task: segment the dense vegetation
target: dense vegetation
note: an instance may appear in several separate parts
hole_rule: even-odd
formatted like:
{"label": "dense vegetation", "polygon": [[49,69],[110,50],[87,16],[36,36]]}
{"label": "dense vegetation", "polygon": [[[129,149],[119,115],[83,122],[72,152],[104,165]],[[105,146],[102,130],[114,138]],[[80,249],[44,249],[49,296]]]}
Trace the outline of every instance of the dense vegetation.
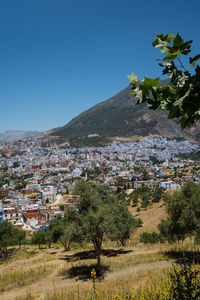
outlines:
{"label": "dense vegetation", "polygon": [[152,203],[154,203],[158,202],[162,199],[164,192],[162,188],[157,188],[153,191],[149,188],[145,186],[134,190],[128,197],[131,202],[133,206],[137,206],[139,203],[140,201],[142,209],[143,208],[145,208]]}
{"label": "dense vegetation", "polygon": [[193,151],[195,152],[187,153],[179,154],[178,157],[182,159],[190,159],[195,161],[199,161],[200,159],[200,151]]}
{"label": "dense vegetation", "polygon": [[25,232],[16,228],[13,227],[11,223],[6,220],[0,222],[0,257],[4,259],[8,257],[8,248],[9,246],[17,243],[20,246],[23,241],[25,240],[25,236],[26,236]]}
{"label": "dense vegetation", "polygon": [[177,191],[171,195],[166,193],[165,200],[168,217],[160,223],[159,228],[162,236],[166,239],[170,241],[183,240],[187,237],[196,235],[200,228],[200,197],[199,199],[200,191],[200,186],[193,183],[188,183],[179,191]]}

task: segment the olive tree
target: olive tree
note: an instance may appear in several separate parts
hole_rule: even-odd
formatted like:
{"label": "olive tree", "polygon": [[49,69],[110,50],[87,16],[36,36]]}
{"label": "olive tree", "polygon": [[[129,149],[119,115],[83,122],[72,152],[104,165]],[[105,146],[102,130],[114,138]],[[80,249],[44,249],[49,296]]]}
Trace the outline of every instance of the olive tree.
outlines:
{"label": "olive tree", "polygon": [[2,220],[4,221],[0,222],[0,253],[2,258],[4,259],[8,257],[8,247],[17,243],[19,244],[19,248],[20,247],[22,242],[25,240],[26,234],[25,232],[17,228],[15,228],[11,225],[13,224],[7,220]]}
{"label": "olive tree", "polygon": [[3,258],[7,258],[8,256],[8,246],[10,246],[12,244],[13,240],[13,228],[11,223],[6,220],[0,222],[0,248],[1,254]]}
{"label": "olive tree", "polygon": [[72,242],[77,242],[75,241],[81,242],[82,240],[82,231],[79,220],[77,211],[74,207],[70,207],[65,214],[64,217],[59,216],[55,219],[52,220],[49,225],[49,229],[52,235],[52,241],[56,242],[59,241],[64,247],[65,251],[69,251]]}
{"label": "olive tree", "polygon": [[79,220],[81,221],[82,234],[85,240],[92,242],[97,256],[97,263],[99,267],[101,264],[101,259],[102,245],[104,237],[106,236],[112,240],[121,241],[122,245],[130,236],[131,228],[133,228],[134,223],[134,219],[128,210],[127,206],[121,203],[115,193],[111,192],[107,186],[96,186],[84,181],[81,181],[76,184],[75,191],[76,194],[79,195],[77,206],[79,216]]}
{"label": "olive tree", "polygon": [[169,241],[184,240],[187,236],[196,235],[200,228],[200,188],[197,184],[191,183],[186,183],[179,192],[178,190],[172,194],[166,194],[165,199],[167,214],[167,220],[162,220],[159,225],[159,229],[162,236]]}

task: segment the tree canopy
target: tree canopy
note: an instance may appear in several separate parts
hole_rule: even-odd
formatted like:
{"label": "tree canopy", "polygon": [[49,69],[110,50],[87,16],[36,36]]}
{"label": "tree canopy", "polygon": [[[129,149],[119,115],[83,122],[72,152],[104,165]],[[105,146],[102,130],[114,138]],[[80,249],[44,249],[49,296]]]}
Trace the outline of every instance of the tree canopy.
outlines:
{"label": "tree canopy", "polygon": [[191,183],[187,183],[181,190],[176,192],[172,194],[166,194],[165,199],[166,203],[166,207],[168,216],[166,220],[162,220],[159,226],[160,232],[162,236],[166,239],[170,241],[183,240],[188,236],[195,235],[199,231],[200,227],[200,200],[199,196],[200,192],[200,188],[197,184]]}
{"label": "tree canopy", "polygon": [[49,225],[49,230],[51,231],[52,235],[52,241],[56,242],[59,240],[64,247],[65,251],[69,250],[72,242],[81,242],[82,240],[82,232],[80,224],[79,219],[78,213],[76,209],[72,207],[70,207],[65,214],[64,217],[59,216],[55,219],[52,220]]}
{"label": "tree canopy", "polygon": [[13,227],[11,222],[10,222],[7,220],[2,220],[4,221],[0,222],[0,255],[3,259],[8,257],[8,246],[10,246],[16,243],[20,244],[19,245],[19,247],[24,240],[26,236],[25,232],[24,232],[21,230]]}
{"label": "tree canopy", "polygon": [[97,256],[98,264],[100,267],[101,260],[101,256],[103,239],[106,237],[112,240],[118,241],[124,244],[126,240],[130,237],[131,229],[136,226],[134,220],[134,219],[128,210],[128,208],[124,201],[119,199],[117,194],[111,192],[107,186],[96,186],[84,181],[81,181],[76,184],[75,192],[79,197],[77,206],[79,217],[81,221],[82,234],[85,240],[92,242]]}
{"label": "tree canopy", "polygon": [[193,57],[189,57],[189,62],[185,63],[186,59],[183,57],[188,55],[191,51],[192,40],[184,42],[183,38],[179,34],[175,35],[171,34],[169,35],[157,34],[157,38],[153,41],[152,45],[155,47],[159,47],[164,56],[158,60],[160,65],[163,69],[162,74],[167,75],[168,79],[165,84],[161,83],[160,78],[153,78],[153,79],[145,77],[139,83],[137,76],[132,73],[132,75],[128,76],[130,80],[130,84],[133,91],[131,94],[137,95],[138,103],[147,103],[150,109],[157,110],[161,109],[169,112],[168,117],[170,119],[177,119],[182,129],[189,127],[196,121],[200,120],[200,67],[197,63],[200,59],[200,54],[196,55]]}
{"label": "tree canopy", "polygon": [[[52,233],[52,240],[56,242],[59,240],[67,251],[69,249],[72,242],[82,243],[83,241],[92,243],[97,257],[98,268],[101,264],[101,258],[102,246],[104,238],[116,241],[122,245],[125,245],[125,243],[130,237],[132,229],[138,227],[141,223],[141,219],[134,219],[129,211],[125,197],[122,193],[116,193],[110,190],[108,186],[100,185],[95,185],[85,181],[81,180],[76,183],[74,192],[78,197],[76,207],[69,207],[63,217],[59,216],[51,221],[49,225],[49,229]],[[35,242],[39,244],[40,239]],[[45,240],[41,242],[45,243]]]}

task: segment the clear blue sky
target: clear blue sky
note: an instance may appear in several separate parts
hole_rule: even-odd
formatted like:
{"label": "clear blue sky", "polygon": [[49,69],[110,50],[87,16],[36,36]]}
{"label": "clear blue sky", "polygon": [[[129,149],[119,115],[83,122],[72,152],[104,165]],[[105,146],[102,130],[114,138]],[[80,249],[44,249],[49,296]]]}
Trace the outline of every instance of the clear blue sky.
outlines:
{"label": "clear blue sky", "polygon": [[112,96],[128,85],[127,74],[133,72],[138,75],[140,79],[144,76],[156,77],[160,75],[160,69],[154,60],[160,56],[159,50],[154,49],[151,44],[157,33],[179,33],[187,40],[194,39],[193,50],[194,55],[200,52],[200,16],[200,0],[170,0],[166,1],[148,0],[139,1],[129,0],[15,0],[2,0],[0,6],[0,132],[8,129],[45,130],[64,125],[81,112],[100,102],[105,100]]}

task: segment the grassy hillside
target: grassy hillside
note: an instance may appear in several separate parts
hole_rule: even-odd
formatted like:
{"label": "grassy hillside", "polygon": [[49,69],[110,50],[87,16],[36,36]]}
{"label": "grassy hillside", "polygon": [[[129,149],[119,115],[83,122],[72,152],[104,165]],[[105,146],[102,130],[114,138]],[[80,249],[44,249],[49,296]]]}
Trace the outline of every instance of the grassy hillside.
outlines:
{"label": "grassy hillside", "polygon": [[[35,246],[24,246],[20,249],[16,248],[9,249],[13,253],[11,258],[0,265],[0,298],[3,300],[16,299],[14,300],[33,299],[70,299],[94,299],[86,297],[92,296],[92,285],[90,273],[95,266],[96,260],[94,256],[92,245],[88,244],[82,246],[82,247],[74,245],[71,251],[65,253],[62,246],[58,244],[54,244],[50,250],[44,247],[40,250]],[[137,229],[130,241],[125,247],[121,248],[115,242],[104,241],[102,260],[104,272],[101,281],[97,280],[97,289],[103,291],[108,294],[112,293],[113,297],[104,299],[114,299],[114,294],[122,292],[123,288],[130,289],[137,288],[141,285],[145,285],[149,280],[149,270],[155,275],[171,265],[173,259],[166,252],[172,247],[167,244],[163,244],[148,246],[139,243],[139,237],[142,232],[146,231],[150,232],[156,230],[156,226],[165,215],[164,208],[161,203],[157,203],[145,210],[142,210],[138,213],[135,208],[130,208],[132,213],[143,219],[143,227]],[[77,297],[80,292],[80,298]]]}

